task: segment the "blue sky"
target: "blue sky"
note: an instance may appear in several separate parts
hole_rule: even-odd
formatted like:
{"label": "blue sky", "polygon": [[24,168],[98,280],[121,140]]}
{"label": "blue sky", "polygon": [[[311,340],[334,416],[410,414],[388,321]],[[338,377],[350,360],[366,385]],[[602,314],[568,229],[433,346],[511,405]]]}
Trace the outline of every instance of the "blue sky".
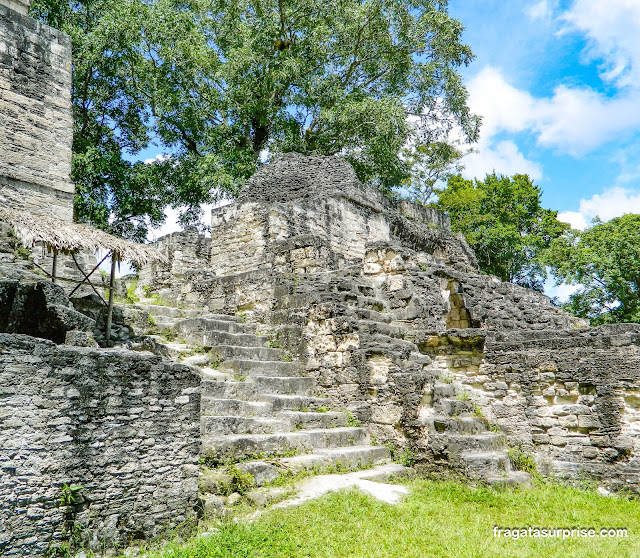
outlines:
{"label": "blue sky", "polygon": [[471,109],[484,117],[481,140],[475,147],[477,152],[466,158],[464,174],[471,178],[493,171],[506,174],[525,172],[531,175],[544,191],[543,202],[546,207],[559,210],[562,218],[582,229],[597,215],[606,220],[627,212],[640,212],[640,0],[509,0],[450,0],[450,13],[465,25],[464,39],[478,57],[462,72],[469,91]]}

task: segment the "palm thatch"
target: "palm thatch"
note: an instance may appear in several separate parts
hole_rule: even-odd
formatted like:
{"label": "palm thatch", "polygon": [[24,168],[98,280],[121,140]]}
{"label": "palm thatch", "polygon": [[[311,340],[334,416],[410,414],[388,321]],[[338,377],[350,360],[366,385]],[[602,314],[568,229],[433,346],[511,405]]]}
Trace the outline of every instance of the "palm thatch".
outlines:
{"label": "palm thatch", "polygon": [[7,223],[13,228],[16,235],[27,247],[32,247],[39,242],[43,243],[48,249],[60,253],[68,254],[83,250],[106,250],[116,255],[119,261],[130,261],[138,265],[144,265],[153,261],[166,262],[166,257],[153,247],[141,244],[136,244],[111,235],[101,230],[82,224],[62,221],[52,217],[33,214],[22,211],[0,207],[0,220]]}

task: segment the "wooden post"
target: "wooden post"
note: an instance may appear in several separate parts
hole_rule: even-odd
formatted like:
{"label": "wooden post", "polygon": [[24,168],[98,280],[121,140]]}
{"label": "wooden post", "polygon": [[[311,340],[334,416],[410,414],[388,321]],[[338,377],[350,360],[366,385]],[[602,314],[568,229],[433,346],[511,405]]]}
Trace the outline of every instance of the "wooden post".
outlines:
{"label": "wooden post", "polygon": [[58,253],[56,249],[54,247],[53,251],[53,255],[52,270],[51,274],[53,283],[56,283],[57,262],[57,257]]}
{"label": "wooden post", "polygon": [[118,255],[116,251],[112,251],[112,258],[110,279],[109,290],[108,309],[106,325],[106,340],[109,341],[111,337],[112,315],[113,311],[114,293],[114,288],[116,267]]}

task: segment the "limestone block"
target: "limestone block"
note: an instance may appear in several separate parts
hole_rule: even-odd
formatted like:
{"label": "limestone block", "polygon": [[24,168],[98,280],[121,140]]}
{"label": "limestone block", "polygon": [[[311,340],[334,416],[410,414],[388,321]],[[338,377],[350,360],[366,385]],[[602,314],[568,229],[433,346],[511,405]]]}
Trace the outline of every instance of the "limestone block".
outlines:
{"label": "limestone block", "polygon": [[378,404],[371,407],[371,418],[372,422],[376,423],[392,425],[396,424],[399,422],[402,415],[402,409],[400,406],[392,404]]}

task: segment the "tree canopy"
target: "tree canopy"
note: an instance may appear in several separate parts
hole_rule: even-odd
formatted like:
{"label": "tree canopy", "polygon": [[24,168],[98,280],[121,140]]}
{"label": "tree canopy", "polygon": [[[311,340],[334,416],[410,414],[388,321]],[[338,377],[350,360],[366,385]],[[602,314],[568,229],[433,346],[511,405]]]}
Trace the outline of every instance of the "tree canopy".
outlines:
{"label": "tree canopy", "polygon": [[570,296],[565,308],[574,315],[590,319],[592,325],[614,322],[640,322],[640,215],[628,214],[605,222],[596,219],[592,227],[582,232],[573,230],[568,234],[553,241],[545,259],[559,283],[577,286],[577,291]]}
{"label": "tree canopy", "polygon": [[[461,42],[462,24],[448,14],[444,0],[35,0],[31,14],[71,35],[73,42],[74,159],[72,177],[77,186],[76,208],[79,219],[132,238],[144,237],[147,227],[161,222],[165,205],[185,206],[187,217],[194,217],[201,203],[234,193],[265,159],[282,150],[325,155],[343,154],[354,166],[360,179],[376,185],[388,193],[410,180],[414,168],[431,180],[446,171],[461,155],[450,140],[453,129],[470,143],[477,139],[480,120],[467,108],[467,92],[456,69],[472,61],[472,51]],[[167,157],[152,164],[132,163],[133,157],[153,142]]]}
{"label": "tree canopy", "polygon": [[504,281],[508,281],[537,290],[542,291],[547,272],[543,259],[543,254],[553,241],[570,228],[568,224],[557,221],[557,212],[541,207],[541,190],[527,175],[519,174],[510,177],[494,174],[487,174],[484,180],[466,180],[459,175],[449,178],[446,187],[437,193],[439,197],[436,207],[450,214],[453,230],[464,234],[469,244],[475,250],[481,271],[495,275]]}

